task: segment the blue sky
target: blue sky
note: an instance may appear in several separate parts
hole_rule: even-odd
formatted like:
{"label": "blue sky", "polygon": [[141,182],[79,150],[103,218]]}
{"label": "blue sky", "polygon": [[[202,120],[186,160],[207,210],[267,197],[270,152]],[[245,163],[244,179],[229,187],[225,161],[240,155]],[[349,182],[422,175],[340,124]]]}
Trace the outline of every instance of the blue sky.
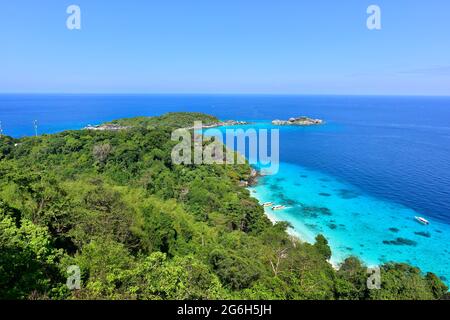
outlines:
{"label": "blue sky", "polygon": [[[450,1],[446,0],[345,0],[338,1],[326,0],[145,0],[38,0],[15,0],[0,2],[0,92],[113,93],[228,93],[349,94],[450,95]],[[382,30],[372,32],[366,28],[367,7],[372,4],[380,5],[382,12]],[[81,7],[81,30],[67,30],[66,25],[66,9],[71,3]]]}

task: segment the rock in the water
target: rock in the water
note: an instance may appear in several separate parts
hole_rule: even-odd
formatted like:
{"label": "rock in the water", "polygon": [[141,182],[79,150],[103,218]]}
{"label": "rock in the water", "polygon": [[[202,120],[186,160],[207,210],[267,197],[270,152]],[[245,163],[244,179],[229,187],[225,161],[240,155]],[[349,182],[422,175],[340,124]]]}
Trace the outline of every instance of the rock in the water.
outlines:
{"label": "rock in the water", "polygon": [[416,246],[417,244],[415,241],[403,238],[397,238],[394,240],[384,240],[383,243],[387,245],[395,245],[400,246],[404,245],[409,246]]}
{"label": "rock in the water", "polygon": [[324,123],[324,121],[320,119],[315,119],[304,116],[300,116],[302,117],[295,118],[291,118],[288,120],[273,120],[272,123],[274,125],[292,125],[305,126],[316,125],[320,125]]}

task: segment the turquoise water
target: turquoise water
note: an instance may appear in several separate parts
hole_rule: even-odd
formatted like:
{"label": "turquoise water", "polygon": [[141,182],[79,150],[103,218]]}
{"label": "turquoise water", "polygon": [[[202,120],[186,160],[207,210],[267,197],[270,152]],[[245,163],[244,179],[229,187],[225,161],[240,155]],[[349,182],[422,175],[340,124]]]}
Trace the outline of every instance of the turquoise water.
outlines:
{"label": "turquoise water", "polygon": [[[333,262],[338,263],[351,254],[361,257],[367,264],[377,264],[384,261],[408,262],[426,271],[434,272],[450,284],[450,252],[450,97],[403,97],[335,96],[229,95],[0,95],[0,118],[4,134],[20,137],[34,134],[33,120],[38,120],[38,134],[51,133],[69,129],[78,129],[85,126],[124,117],[161,115],[166,112],[183,111],[205,112],[223,119],[245,120],[258,119],[264,121],[249,127],[272,128],[269,121],[304,115],[325,120],[327,125],[315,127],[280,127],[280,170],[277,175],[263,178],[254,193],[262,202],[270,201],[291,206],[286,211],[266,212],[275,218],[291,222],[296,233],[304,240],[313,241],[315,234],[322,233],[330,240],[333,251]],[[423,216],[431,222],[430,226],[423,226],[413,220],[416,215]]]}
{"label": "turquoise water", "polygon": [[347,257],[353,255],[360,257],[368,265],[377,265],[388,261],[405,262],[419,267],[424,271],[431,271],[446,279],[450,279],[450,262],[448,258],[450,251],[450,232],[448,225],[435,222],[428,226],[418,223],[413,217],[419,214],[411,209],[396,203],[375,198],[365,194],[357,188],[331,176],[296,165],[287,163],[280,163],[280,171],[275,175],[262,177],[258,185],[249,189],[260,202],[271,202],[288,206],[284,211],[273,211],[269,208],[264,208],[267,214],[273,221],[289,221],[293,227],[291,231],[307,242],[313,242],[316,235],[322,233],[327,237],[333,252],[332,263],[337,265]]}
{"label": "turquoise water", "polygon": [[[404,262],[421,268],[422,272],[434,272],[449,284],[450,274],[450,225],[431,218],[423,213],[391,200],[375,197],[346,181],[335,176],[297,164],[280,162],[277,174],[261,177],[257,186],[249,188],[253,196],[261,202],[272,202],[276,205],[285,205],[286,209],[279,211],[274,211],[269,208],[265,208],[266,215],[273,221],[288,221],[291,225],[289,232],[304,241],[312,243],[318,234],[326,235],[332,250],[331,264],[337,266],[348,256],[358,256],[367,266],[374,266],[389,262]],[[333,125],[314,127],[277,127],[265,122],[257,121],[249,125],[224,127],[219,130],[223,132],[227,129],[269,129],[280,129],[280,157],[283,158],[283,146],[299,133],[306,134],[314,133],[336,135],[340,129]],[[422,216],[432,221],[431,225],[424,225],[415,220],[415,216]],[[209,130],[204,131],[207,136]],[[258,163],[254,167],[261,167]]]}

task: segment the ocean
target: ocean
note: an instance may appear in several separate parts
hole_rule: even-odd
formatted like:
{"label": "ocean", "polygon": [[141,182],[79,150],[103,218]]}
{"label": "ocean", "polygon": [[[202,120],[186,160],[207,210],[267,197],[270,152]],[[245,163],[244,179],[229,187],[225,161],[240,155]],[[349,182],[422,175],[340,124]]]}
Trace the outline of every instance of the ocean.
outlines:
{"label": "ocean", "polygon": [[[19,137],[34,134],[33,120],[38,120],[38,134],[52,133],[68,129],[79,129],[85,126],[124,117],[158,115],[171,111],[192,111],[209,113],[223,119],[255,121],[258,128],[274,128],[269,122],[274,119],[284,119],[304,115],[325,120],[326,125],[310,127],[277,127],[280,131],[280,169],[277,175],[263,177],[258,185],[250,190],[262,202],[270,201],[288,206],[286,210],[279,211],[265,210],[272,219],[291,222],[294,232],[307,241],[313,241],[318,233],[325,234],[333,250],[332,262],[337,264],[350,255],[358,256],[367,264],[371,266],[390,261],[406,262],[419,267],[425,272],[434,272],[449,284],[450,280],[450,97],[304,96],[248,95],[0,95],[0,119],[4,134]],[[414,216],[422,216],[431,222],[425,227],[414,220]]]}

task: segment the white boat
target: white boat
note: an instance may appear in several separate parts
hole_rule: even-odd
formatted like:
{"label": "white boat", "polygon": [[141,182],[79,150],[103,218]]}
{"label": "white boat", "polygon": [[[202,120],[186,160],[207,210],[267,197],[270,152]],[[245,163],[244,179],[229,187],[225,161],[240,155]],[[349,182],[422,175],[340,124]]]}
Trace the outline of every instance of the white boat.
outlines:
{"label": "white boat", "polygon": [[422,217],[416,216],[415,215],[415,219],[419,222],[425,225],[429,225],[430,223],[429,221]]}
{"label": "white boat", "polygon": [[273,202],[266,202],[264,203],[263,204],[264,207],[269,207],[273,205]]}
{"label": "white boat", "polygon": [[275,205],[277,206],[273,206],[272,209],[273,210],[282,210],[286,208],[285,206],[281,205]]}

